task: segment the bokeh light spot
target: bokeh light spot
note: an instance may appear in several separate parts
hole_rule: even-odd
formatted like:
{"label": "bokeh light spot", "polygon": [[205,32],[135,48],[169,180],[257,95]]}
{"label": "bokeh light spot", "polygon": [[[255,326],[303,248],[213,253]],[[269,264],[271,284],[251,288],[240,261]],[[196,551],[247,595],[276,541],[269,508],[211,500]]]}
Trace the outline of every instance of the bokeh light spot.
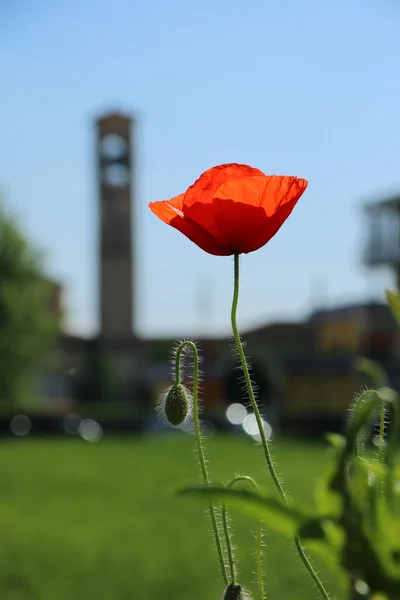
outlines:
{"label": "bokeh light spot", "polygon": [[[246,433],[252,437],[256,441],[261,441],[261,438],[256,418],[254,414],[250,414],[246,416],[243,422],[243,428]],[[269,440],[272,435],[272,427],[267,422],[263,420],[262,422],[266,438]]]}
{"label": "bokeh light spot", "polygon": [[80,424],[82,423],[82,419],[79,415],[70,413],[66,416],[63,421],[63,427],[65,431],[69,434],[74,435],[72,434],[77,434],[79,431]]}
{"label": "bokeh light spot", "polygon": [[233,403],[228,407],[226,412],[226,416],[229,422],[234,425],[242,425],[247,415],[247,410],[245,406],[239,403]]}
{"label": "bokeh light spot", "polygon": [[354,588],[356,592],[362,596],[366,596],[369,592],[369,587],[367,583],[362,580],[356,580],[354,583]]}
{"label": "bokeh light spot", "polygon": [[80,435],[85,441],[92,442],[96,442],[100,440],[103,434],[103,430],[99,423],[91,419],[86,419],[80,423],[78,431]]}
{"label": "bokeh light spot", "polygon": [[27,435],[30,431],[32,427],[31,419],[25,415],[17,415],[10,421],[10,428],[12,432],[16,435],[21,436]]}

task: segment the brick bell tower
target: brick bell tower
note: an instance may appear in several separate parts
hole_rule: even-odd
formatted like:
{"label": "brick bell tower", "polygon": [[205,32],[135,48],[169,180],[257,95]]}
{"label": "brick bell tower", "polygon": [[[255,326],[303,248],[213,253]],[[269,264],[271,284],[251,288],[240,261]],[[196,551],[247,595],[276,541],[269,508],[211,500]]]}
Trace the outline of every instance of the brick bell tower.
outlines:
{"label": "brick bell tower", "polygon": [[100,338],[112,341],[127,339],[133,336],[133,259],[132,236],[132,188],[133,170],[132,139],[133,119],[127,115],[113,112],[104,115],[96,120],[96,145],[99,215],[99,304]]}

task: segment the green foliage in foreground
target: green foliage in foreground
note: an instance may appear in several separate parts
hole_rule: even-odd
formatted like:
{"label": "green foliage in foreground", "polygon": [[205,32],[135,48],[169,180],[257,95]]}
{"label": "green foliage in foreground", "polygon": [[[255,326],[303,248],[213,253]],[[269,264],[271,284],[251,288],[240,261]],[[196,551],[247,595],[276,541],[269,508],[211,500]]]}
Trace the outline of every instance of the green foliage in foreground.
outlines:
{"label": "green foliage in foreground", "polygon": [[[261,519],[267,527],[288,535],[296,536],[311,549],[320,554],[335,573],[345,593],[349,593],[361,585],[367,590],[365,598],[386,598],[393,600],[400,598],[400,491],[398,487],[400,479],[396,463],[396,457],[399,440],[399,410],[397,393],[388,388],[381,388],[377,390],[366,390],[356,399],[349,418],[345,436],[330,434],[329,439],[334,450],[325,471],[316,481],[314,507],[306,508],[297,503],[284,501],[274,495],[254,491],[229,489],[224,485],[204,487],[195,486],[182,489],[180,494],[191,495],[241,510],[245,514]],[[374,455],[367,451],[366,440],[370,439],[377,419],[379,423],[379,434],[376,438],[378,449]]]}
{"label": "green foliage in foreground", "polygon": [[[261,493],[254,481],[255,491],[232,489],[231,484],[210,485],[205,479],[204,485],[182,488],[179,494],[194,496],[206,502],[222,505],[225,516],[228,507],[238,508],[242,513],[256,518],[258,523],[281,533],[293,536],[303,558],[301,547],[304,543],[321,555],[334,572],[344,594],[352,600],[363,597],[367,600],[398,600],[400,596],[400,480],[396,459],[400,437],[399,394],[387,386],[386,375],[379,365],[361,356],[354,365],[368,375],[374,389],[366,389],[356,398],[349,415],[345,435],[328,435],[334,451],[325,472],[314,482],[315,496],[314,507],[306,509],[297,502],[289,500],[278,482],[276,486],[279,495]],[[238,582],[235,572],[236,567],[227,526],[224,535],[230,570],[228,581],[227,594],[231,594],[231,587]],[[400,291],[387,291],[387,299],[396,321],[400,324]],[[328,600],[331,596],[308,562],[304,564],[320,590],[321,596]],[[375,438],[379,449],[373,457],[366,442]],[[262,569],[259,569],[259,599],[264,600]],[[268,445],[264,440],[264,448],[269,466]],[[270,468],[272,478],[277,481],[274,471]],[[225,557],[221,563],[224,570]]]}
{"label": "green foliage in foreground", "polygon": [[220,486],[205,488],[200,486],[183,489],[180,494],[188,494],[237,508],[246,514],[263,520],[266,526],[282,533],[299,537],[310,548],[321,554],[335,572],[342,584],[344,593],[350,589],[353,579],[367,585],[371,595],[382,594],[393,600],[400,598],[400,498],[395,459],[398,441],[397,398],[385,398],[389,405],[387,412],[391,413],[391,428],[386,440],[381,446],[377,457],[372,457],[365,453],[364,445],[367,425],[371,423],[373,415],[379,414],[384,395],[369,389],[358,398],[348,426],[346,437],[335,435],[329,438],[335,450],[326,470],[317,481],[315,507],[307,509],[296,503],[286,503],[274,496],[246,490],[235,490]]}
{"label": "green foliage in foreground", "polygon": [[[178,498],[171,493],[171,482],[192,482],[195,459],[192,436],[175,435],[128,440],[110,440],[106,436],[96,445],[73,439],[49,441],[18,439],[2,442],[0,451],[0,597],[9,600],[205,600],[219,600],[215,556],[207,517],[201,504]],[[289,598],[295,600],[311,600],[317,596],[289,538],[268,530],[265,539],[265,557],[266,590],[269,598]],[[312,483],[327,465],[328,445],[279,440],[273,444],[273,453],[279,456],[280,470],[295,498],[305,506],[311,502]],[[245,471],[259,482],[265,495],[272,489],[262,456],[249,438],[222,436],[206,439],[213,481],[220,481],[229,473]],[[250,518],[231,512],[234,518],[233,541],[239,549],[241,580],[249,588],[255,580],[255,539],[249,528]],[[323,561],[314,561],[332,591],[337,591],[336,583]],[[335,599],[343,600],[338,592]]]}

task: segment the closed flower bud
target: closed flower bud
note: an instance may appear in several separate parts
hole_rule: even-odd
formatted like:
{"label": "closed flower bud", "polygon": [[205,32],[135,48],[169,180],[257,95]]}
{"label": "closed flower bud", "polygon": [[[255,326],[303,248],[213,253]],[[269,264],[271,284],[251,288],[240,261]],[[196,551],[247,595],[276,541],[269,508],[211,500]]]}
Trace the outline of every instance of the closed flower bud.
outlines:
{"label": "closed flower bud", "polygon": [[230,583],[226,589],[222,600],[252,600],[250,595],[239,585],[237,585]]}
{"label": "closed flower bud", "polygon": [[165,398],[164,410],[166,419],[172,426],[178,426],[185,422],[191,411],[191,403],[190,392],[180,383],[171,386]]}

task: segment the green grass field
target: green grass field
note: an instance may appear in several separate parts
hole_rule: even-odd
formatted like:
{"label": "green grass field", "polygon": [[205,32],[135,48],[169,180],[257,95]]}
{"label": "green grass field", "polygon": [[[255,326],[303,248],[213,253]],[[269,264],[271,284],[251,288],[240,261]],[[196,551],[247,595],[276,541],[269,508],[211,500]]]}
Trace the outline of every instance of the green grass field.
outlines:
{"label": "green grass field", "polygon": [[[49,440],[17,439],[3,441],[0,445],[0,598],[7,600],[216,600],[221,597],[222,585],[217,576],[217,563],[204,506],[198,500],[174,497],[170,492],[173,485],[198,482],[197,462],[193,450],[194,438],[181,434],[129,439],[104,438],[98,443],[92,444],[76,439]],[[269,599],[309,600],[318,597],[296,554],[292,541],[269,532],[266,537],[265,561],[266,582]],[[267,489],[270,485],[260,450],[247,437],[213,436],[207,443],[212,480],[227,480],[237,473],[252,475]],[[321,470],[326,459],[326,447],[319,443],[277,441],[272,448],[281,474],[285,477],[291,495],[307,503],[311,498],[313,477]],[[255,523],[233,512],[236,542],[243,581],[247,586],[254,579],[253,538],[249,530],[254,529]],[[324,581],[336,593],[331,576],[323,564],[314,561]]]}

